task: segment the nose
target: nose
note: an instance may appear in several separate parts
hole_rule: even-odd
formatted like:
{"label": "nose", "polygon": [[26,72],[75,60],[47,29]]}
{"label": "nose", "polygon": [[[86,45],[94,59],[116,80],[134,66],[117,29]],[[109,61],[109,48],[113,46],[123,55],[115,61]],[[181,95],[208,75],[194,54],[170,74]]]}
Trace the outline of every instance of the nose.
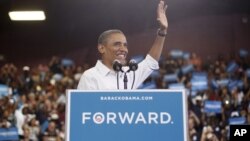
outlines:
{"label": "nose", "polygon": [[119,50],[123,51],[128,52],[127,43],[123,43],[120,47]]}

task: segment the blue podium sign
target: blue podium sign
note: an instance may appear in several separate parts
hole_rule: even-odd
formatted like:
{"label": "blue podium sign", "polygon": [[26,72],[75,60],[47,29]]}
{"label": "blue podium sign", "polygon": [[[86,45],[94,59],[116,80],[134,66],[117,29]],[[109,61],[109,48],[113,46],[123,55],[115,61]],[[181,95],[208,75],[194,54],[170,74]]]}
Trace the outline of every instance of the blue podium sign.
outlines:
{"label": "blue podium sign", "polygon": [[186,97],[183,90],[136,90],[122,91],[118,90],[112,91],[90,91],[68,90],[67,95],[66,129],[66,140],[69,141],[139,141],[165,141],[169,140],[173,141],[187,141],[187,114]]}

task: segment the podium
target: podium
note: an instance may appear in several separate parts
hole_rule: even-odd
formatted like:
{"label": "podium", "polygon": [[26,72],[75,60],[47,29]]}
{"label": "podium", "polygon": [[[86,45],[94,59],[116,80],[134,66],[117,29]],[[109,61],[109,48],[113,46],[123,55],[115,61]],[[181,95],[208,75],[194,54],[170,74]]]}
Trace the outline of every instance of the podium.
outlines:
{"label": "podium", "polygon": [[183,90],[164,90],[123,90],[101,91],[96,91],[68,90],[67,93],[66,118],[66,141],[141,141],[165,141],[169,140],[180,141],[188,141],[187,126],[187,105],[186,96]]}

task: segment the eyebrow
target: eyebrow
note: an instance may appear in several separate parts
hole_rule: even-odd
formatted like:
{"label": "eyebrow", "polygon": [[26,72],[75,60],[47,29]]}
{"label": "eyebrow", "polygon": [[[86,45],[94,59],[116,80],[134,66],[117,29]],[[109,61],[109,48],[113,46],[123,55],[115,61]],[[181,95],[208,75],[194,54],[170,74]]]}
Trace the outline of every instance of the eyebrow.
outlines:
{"label": "eyebrow", "polygon": [[123,43],[119,41],[115,42],[114,41],[113,45],[119,45],[123,44],[124,46],[128,46],[128,43],[126,42]]}

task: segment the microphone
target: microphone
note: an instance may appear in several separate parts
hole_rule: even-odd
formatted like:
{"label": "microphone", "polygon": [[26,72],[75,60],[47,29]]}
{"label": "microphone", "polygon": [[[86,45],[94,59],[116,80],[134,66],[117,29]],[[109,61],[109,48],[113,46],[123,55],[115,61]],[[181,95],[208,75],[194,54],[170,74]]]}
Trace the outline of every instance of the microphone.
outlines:
{"label": "microphone", "polygon": [[121,71],[122,71],[122,65],[119,60],[115,59],[113,62],[113,69],[118,72]]}
{"label": "microphone", "polygon": [[136,71],[138,69],[138,65],[134,59],[132,59],[131,61],[130,59],[128,66],[129,66],[129,70],[134,71]]}
{"label": "microphone", "polygon": [[116,70],[117,74],[117,89],[119,89],[119,73],[120,71],[123,72],[122,67],[122,65],[119,60],[115,59],[113,62],[113,68],[115,72]]}
{"label": "microphone", "polygon": [[133,89],[135,80],[135,72],[138,68],[138,65],[134,59],[131,59],[128,64],[129,68],[129,71],[133,71],[133,80],[132,84],[131,89]]}

